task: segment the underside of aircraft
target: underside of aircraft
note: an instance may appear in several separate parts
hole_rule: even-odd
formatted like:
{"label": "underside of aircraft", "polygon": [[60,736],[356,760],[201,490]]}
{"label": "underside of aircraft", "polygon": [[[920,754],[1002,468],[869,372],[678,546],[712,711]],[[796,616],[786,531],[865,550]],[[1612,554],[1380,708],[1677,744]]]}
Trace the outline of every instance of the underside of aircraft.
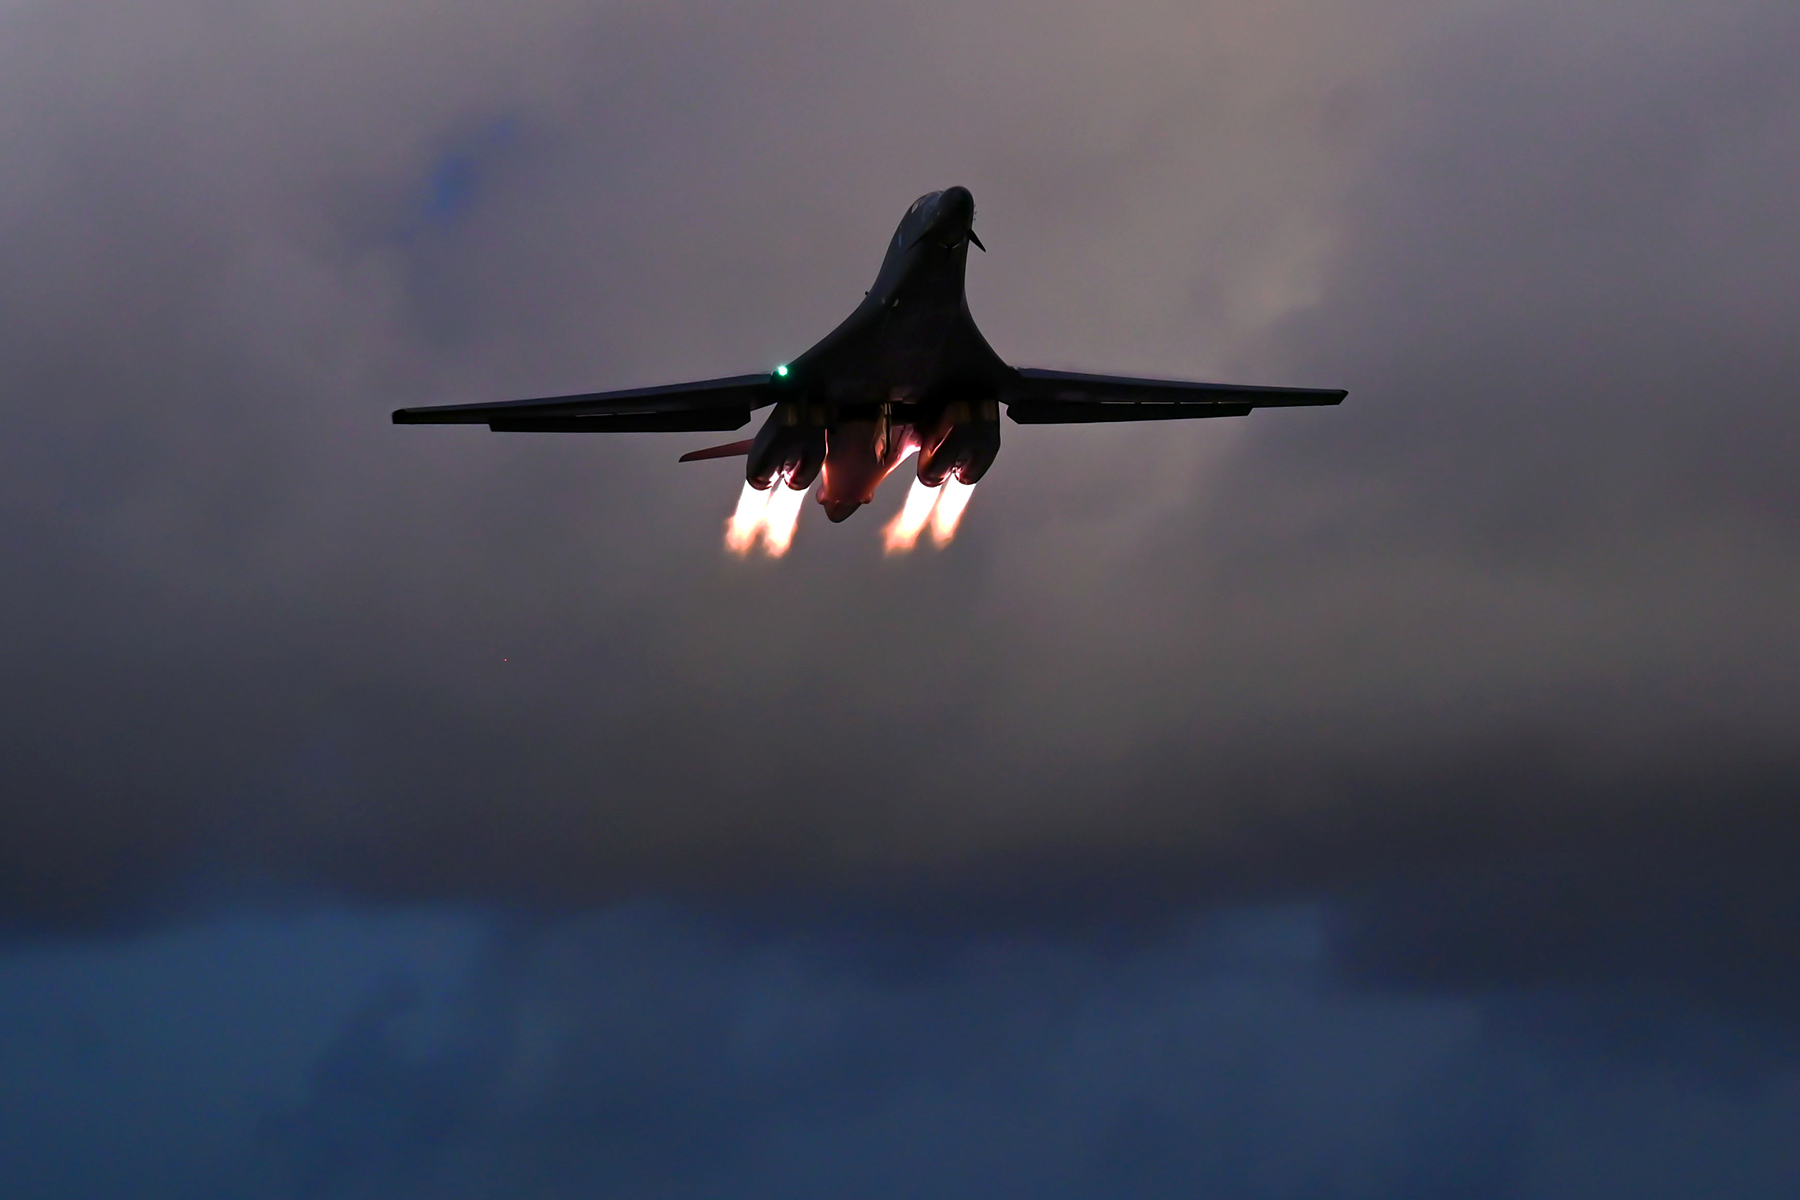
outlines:
{"label": "underside of aircraft", "polygon": [[[746,485],[727,541],[745,551],[761,530],[771,554],[786,550],[804,491],[819,481],[818,499],[831,521],[840,522],[871,500],[882,479],[916,452],[918,480],[896,525],[906,546],[929,519],[945,541],[971,489],[992,465],[1000,447],[1000,406],[1018,424],[1058,424],[1242,416],[1257,408],[1339,404],[1344,390],[1210,384],[1010,367],[995,354],[975,325],[966,301],[964,278],[969,246],[986,250],[973,230],[974,202],[966,187],[922,195],[903,216],[870,292],[840,325],[805,353],[769,372],[688,383],[540,399],[399,409],[392,417],[399,424],[485,424],[494,432],[656,432],[740,430],[758,409],[773,406],[754,438],[685,454],[681,461],[744,456]],[[896,526],[889,526],[889,548],[896,548]]]}

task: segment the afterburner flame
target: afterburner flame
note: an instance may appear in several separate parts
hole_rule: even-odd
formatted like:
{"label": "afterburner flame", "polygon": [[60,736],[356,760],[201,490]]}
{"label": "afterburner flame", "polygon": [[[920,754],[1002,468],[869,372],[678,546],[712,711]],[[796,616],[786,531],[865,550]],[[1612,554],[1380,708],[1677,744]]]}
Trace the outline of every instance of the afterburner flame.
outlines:
{"label": "afterburner flame", "polygon": [[934,542],[941,547],[948,544],[953,538],[962,515],[972,495],[975,484],[963,483],[953,475],[945,480],[932,515],[932,529]]}
{"label": "afterburner flame", "polygon": [[934,543],[941,548],[952,540],[975,485],[962,483],[952,475],[938,488],[929,487],[915,477],[902,509],[884,529],[885,551],[890,554],[908,552],[914,548],[920,535],[927,525],[931,525]]}
{"label": "afterburner flame", "polygon": [[759,491],[746,481],[734,513],[727,523],[725,543],[728,549],[740,555],[747,555],[760,533],[766,553],[773,557],[783,556],[792,544],[807,488],[789,488],[784,479],[777,479],[768,490]]}
{"label": "afterburner flame", "polygon": [[928,522],[939,498],[939,489],[929,487],[915,476],[901,511],[884,529],[885,550],[888,554],[910,552]]}
{"label": "afterburner flame", "polygon": [[800,511],[806,495],[806,488],[794,489],[784,481],[778,481],[771,489],[763,521],[765,552],[774,558],[782,556],[792,543]]}
{"label": "afterburner flame", "polygon": [[726,545],[728,549],[740,555],[747,555],[763,526],[764,517],[775,490],[759,491],[746,481],[734,514],[727,522]]}

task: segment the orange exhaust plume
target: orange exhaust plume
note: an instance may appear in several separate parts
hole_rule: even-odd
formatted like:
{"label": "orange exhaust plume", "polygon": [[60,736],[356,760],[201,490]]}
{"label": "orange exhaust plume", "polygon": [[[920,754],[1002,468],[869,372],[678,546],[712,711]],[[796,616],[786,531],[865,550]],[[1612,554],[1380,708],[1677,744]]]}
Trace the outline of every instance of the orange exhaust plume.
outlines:
{"label": "orange exhaust plume", "polygon": [[940,547],[948,544],[953,538],[962,515],[972,495],[975,485],[962,482],[953,475],[945,480],[932,515],[932,531],[935,544]]}
{"label": "orange exhaust plume", "polygon": [[747,555],[763,526],[765,514],[774,491],[773,487],[767,491],[759,491],[746,482],[734,513],[727,523],[725,543],[728,549],[742,556]]}
{"label": "orange exhaust plume", "polygon": [[889,554],[910,552],[928,522],[939,499],[939,490],[929,487],[915,477],[900,513],[884,528],[885,552]]}
{"label": "orange exhaust plume", "polygon": [[807,489],[790,487],[784,480],[778,480],[771,489],[763,520],[765,552],[773,557],[782,557],[791,545]]}
{"label": "orange exhaust plume", "polygon": [[760,533],[766,553],[773,557],[783,556],[791,545],[807,489],[789,488],[783,479],[778,478],[769,489],[760,492],[746,481],[732,517],[727,521],[725,543],[729,550],[746,557]]}

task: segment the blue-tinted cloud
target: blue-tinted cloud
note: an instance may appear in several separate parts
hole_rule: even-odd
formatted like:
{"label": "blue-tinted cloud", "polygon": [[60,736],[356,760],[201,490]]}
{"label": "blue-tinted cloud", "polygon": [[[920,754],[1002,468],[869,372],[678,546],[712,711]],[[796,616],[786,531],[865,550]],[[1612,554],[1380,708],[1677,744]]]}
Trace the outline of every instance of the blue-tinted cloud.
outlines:
{"label": "blue-tinted cloud", "polygon": [[[1740,1197],[1782,1196],[1800,1175],[1790,1127],[1800,1112],[1800,1061],[1769,1058],[1753,1076],[1721,1070],[1707,1054],[1650,1054],[1557,1035],[1559,1022],[1619,1020],[1621,991],[1547,989],[1528,1005],[1502,994],[1413,999],[1355,988],[1336,971],[1330,920],[1312,908],[1243,911],[1189,921],[1130,951],[1069,937],[944,932],[820,917],[763,923],[758,934],[691,909],[638,903],[545,924],[476,916],[342,915],[213,922],[102,949],[18,951],[0,969],[6,1051],[7,1158],[22,1196],[427,1196],[842,1194],[963,1194],[1321,1196],[1559,1196],[1628,1177],[1636,1194],[1677,1196],[1712,1178]],[[1671,1001],[1657,1019],[1703,1042],[1708,1011]],[[934,948],[933,970],[889,969],[888,958],[915,962],[920,937]]]}

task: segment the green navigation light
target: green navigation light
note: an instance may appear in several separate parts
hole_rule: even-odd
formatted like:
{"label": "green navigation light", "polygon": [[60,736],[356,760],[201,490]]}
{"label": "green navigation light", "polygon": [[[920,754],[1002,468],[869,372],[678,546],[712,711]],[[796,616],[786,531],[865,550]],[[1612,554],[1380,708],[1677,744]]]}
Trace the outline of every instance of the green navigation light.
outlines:
{"label": "green navigation light", "polygon": [[776,375],[780,377],[786,377],[788,374],[788,369],[787,365],[783,364],[776,367]]}

